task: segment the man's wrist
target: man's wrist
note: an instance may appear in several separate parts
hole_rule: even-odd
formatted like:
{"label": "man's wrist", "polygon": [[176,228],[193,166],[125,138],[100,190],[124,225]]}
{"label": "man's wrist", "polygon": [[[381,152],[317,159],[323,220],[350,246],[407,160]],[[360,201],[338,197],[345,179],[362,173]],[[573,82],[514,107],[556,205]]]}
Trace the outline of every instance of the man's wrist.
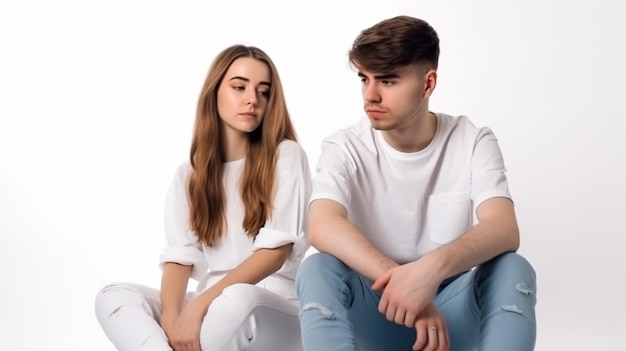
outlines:
{"label": "man's wrist", "polygon": [[374,276],[374,280],[378,279],[379,277],[383,275],[388,271],[400,265],[387,257],[384,257],[380,262],[378,270]]}
{"label": "man's wrist", "polygon": [[434,251],[427,254],[420,259],[421,263],[426,265],[434,278],[439,282],[443,282],[443,280],[447,278],[449,274],[447,265],[446,256],[441,254],[442,253],[438,251]]}

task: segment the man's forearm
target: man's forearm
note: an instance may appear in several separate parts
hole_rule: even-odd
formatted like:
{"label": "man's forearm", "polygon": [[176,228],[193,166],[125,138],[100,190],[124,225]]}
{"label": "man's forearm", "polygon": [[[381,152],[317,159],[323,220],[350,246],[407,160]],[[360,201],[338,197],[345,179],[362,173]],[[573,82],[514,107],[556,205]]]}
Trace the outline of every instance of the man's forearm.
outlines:
{"label": "man's forearm", "polygon": [[519,233],[516,225],[510,225],[505,223],[491,222],[488,221],[477,224],[456,240],[420,258],[433,266],[433,272],[440,275],[441,280],[468,270],[489,260],[500,254],[507,252],[516,251],[519,245]]}
{"label": "man's forearm", "polygon": [[353,225],[346,218],[336,218],[329,221],[324,222],[314,226],[309,234],[309,240],[312,246],[321,252],[326,252],[336,257],[355,271],[373,281],[388,270],[398,265],[398,264],[379,250]]}

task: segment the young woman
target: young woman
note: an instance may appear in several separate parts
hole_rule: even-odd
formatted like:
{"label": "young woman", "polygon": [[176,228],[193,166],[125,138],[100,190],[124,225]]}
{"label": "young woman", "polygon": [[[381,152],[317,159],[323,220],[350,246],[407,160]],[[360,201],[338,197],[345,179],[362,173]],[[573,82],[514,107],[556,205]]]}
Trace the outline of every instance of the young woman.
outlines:
{"label": "young woman", "polygon": [[[178,351],[237,350],[301,350],[301,344],[294,281],[295,273],[308,246],[304,234],[306,209],[311,185],[311,176],[306,155],[298,143],[288,112],[280,80],[275,65],[263,51],[254,47],[236,45],[226,49],[216,57],[208,73],[199,98],[189,161],[178,167],[166,199],[165,226],[168,245],[161,255],[160,262],[163,272],[161,290],[128,283],[118,283],[106,286],[98,293],[95,301],[97,318],[108,338],[120,350]],[[186,292],[189,278],[199,280],[196,292]]]}

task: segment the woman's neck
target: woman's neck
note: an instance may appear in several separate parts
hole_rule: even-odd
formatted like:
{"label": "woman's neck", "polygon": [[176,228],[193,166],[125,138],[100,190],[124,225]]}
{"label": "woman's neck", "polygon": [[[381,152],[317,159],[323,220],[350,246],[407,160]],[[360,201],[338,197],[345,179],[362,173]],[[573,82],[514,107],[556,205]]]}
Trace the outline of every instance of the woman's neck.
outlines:
{"label": "woman's neck", "polygon": [[233,131],[227,128],[223,134],[224,138],[222,145],[223,151],[223,161],[228,162],[237,160],[245,158],[247,154],[249,146],[249,140],[247,134]]}

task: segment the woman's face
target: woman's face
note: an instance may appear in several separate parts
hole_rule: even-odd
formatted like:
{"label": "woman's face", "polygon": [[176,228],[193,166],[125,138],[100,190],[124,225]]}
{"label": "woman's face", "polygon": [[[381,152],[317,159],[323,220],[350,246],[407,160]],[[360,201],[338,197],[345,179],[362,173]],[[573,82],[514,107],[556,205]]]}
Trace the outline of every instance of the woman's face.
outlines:
{"label": "woman's face", "polygon": [[238,133],[249,133],[255,130],[261,123],[267,108],[271,83],[271,79],[269,67],[264,62],[248,57],[243,57],[235,60],[228,69],[218,89],[217,96],[217,104],[219,116],[226,128]]}

